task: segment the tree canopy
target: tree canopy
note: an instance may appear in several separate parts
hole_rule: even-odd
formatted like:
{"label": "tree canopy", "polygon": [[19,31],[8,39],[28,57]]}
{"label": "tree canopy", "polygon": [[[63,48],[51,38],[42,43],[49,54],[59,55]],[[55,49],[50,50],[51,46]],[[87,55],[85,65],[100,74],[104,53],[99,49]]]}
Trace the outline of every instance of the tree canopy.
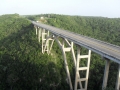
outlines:
{"label": "tree canopy", "polygon": [[[34,27],[28,19],[33,20],[39,21],[43,23],[51,25],[57,27],[84,35],[101,40],[114,44],[118,45],[120,46],[120,20],[119,18],[115,18],[93,17],[75,16],[61,15],[51,14],[33,15],[21,16],[17,14],[14,14],[10,15],[4,15],[0,16],[0,90],[54,90],[69,90],[69,86],[66,81],[66,72],[65,72],[62,53],[58,46],[56,42],[54,44],[51,55],[43,54],[41,52],[41,43],[38,42],[37,37],[35,34],[35,29]],[[101,90],[102,83],[104,70],[104,65],[105,61],[98,55],[92,52],[92,53],[89,78],[88,83],[88,90]],[[112,90],[115,86],[118,65],[116,64],[117,63],[111,62],[109,78],[108,83],[108,90]],[[73,86],[75,77],[74,72],[74,68],[71,55],[67,54],[68,63],[72,80]],[[82,53],[85,53],[86,49],[82,47]],[[44,20],[40,20],[42,19],[39,17],[44,17]],[[82,65],[86,62],[81,62]]]}

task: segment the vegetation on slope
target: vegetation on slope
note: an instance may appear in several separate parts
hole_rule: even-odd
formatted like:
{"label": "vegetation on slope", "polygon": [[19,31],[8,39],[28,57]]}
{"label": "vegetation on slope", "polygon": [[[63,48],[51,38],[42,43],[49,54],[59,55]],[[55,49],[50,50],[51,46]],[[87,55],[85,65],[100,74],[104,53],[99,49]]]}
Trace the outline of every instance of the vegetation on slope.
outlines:
{"label": "vegetation on slope", "polygon": [[[64,68],[63,70],[59,69],[60,68],[58,64],[55,63],[52,57],[41,53],[41,46],[38,42],[37,38],[35,34],[34,26],[28,20],[24,18],[22,18],[18,15],[4,15],[0,17],[0,33],[1,31],[0,40],[0,90],[46,90],[50,89],[52,90],[60,88],[62,90],[65,88],[67,89],[68,87],[64,80],[66,78],[65,75]],[[62,72],[64,73],[60,73],[60,70]],[[65,86],[61,85],[64,84]],[[61,62],[58,63],[61,64]]]}
{"label": "vegetation on slope", "polygon": [[[20,17],[17,13],[12,15],[4,15],[0,16],[0,90],[53,90],[69,90],[69,86],[66,81],[66,75],[64,67],[63,59],[61,51],[57,48],[59,48],[57,44],[55,42],[52,51],[52,55],[42,54],[41,51],[41,44],[38,42],[34,27],[28,19],[34,20],[39,20],[47,24],[51,25],[78,33],[88,36],[92,37],[112,43],[118,45],[120,45],[119,39],[120,33],[119,34],[120,28],[120,19],[111,19],[99,17],[90,17],[70,16],[58,15],[50,14],[52,15],[47,15],[25,16],[29,19],[24,18]],[[101,90],[104,68],[104,60],[102,60],[100,56],[94,53],[92,53],[90,69],[88,88],[88,90]],[[110,71],[108,83],[108,87],[112,86],[112,89],[115,85],[116,78],[117,64],[112,62],[110,67]],[[74,84],[74,69],[72,59],[70,54],[67,54],[67,57],[69,65],[72,80],[73,86]],[[40,17],[45,17],[45,20],[41,20]],[[83,47],[83,54],[85,50]],[[84,62],[81,63],[84,64]]]}

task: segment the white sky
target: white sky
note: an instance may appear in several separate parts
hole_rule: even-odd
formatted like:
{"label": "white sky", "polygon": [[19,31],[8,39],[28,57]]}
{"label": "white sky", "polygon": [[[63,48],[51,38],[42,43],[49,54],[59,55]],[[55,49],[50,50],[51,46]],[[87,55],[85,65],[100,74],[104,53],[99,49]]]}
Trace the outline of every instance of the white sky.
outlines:
{"label": "white sky", "polygon": [[50,13],[59,14],[76,15],[85,16],[100,16],[113,18],[116,17],[114,18],[120,17],[120,0],[1,0],[0,3],[0,15],[5,14],[10,14],[17,13],[21,15],[39,14],[52,14]]}

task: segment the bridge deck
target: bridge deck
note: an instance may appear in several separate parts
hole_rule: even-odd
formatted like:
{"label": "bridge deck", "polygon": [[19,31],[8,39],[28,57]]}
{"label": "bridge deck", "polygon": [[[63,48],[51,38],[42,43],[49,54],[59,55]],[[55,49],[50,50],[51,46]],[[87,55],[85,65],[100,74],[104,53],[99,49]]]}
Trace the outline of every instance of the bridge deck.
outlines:
{"label": "bridge deck", "polygon": [[67,39],[74,42],[75,43],[79,45],[89,49],[92,50],[92,51],[97,53],[104,57],[109,59],[120,64],[120,46],[118,46],[111,44],[95,39],[91,38],[78,34],[65,30],[60,29],[55,27],[40,23],[39,23],[32,21],[33,24],[37,26],[45,29],[50,31],[52,33],[59,36]]}

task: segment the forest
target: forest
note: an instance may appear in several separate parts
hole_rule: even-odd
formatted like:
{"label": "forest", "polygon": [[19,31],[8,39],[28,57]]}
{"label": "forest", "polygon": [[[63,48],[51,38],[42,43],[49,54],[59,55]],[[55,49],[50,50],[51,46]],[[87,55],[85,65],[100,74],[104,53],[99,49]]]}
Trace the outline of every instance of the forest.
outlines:
{"label": "forest", "polygon": [[[1,15],[0,18],[0,90],[69,90],[69,86],[66,80],[67,76],[66,75],[62,53],[55,41],[52,51],[52,55],[42,54],[41,51],[41,43],[39,43],[36,35],[35,34],[35,29],[30,20],[38,21],[43,23],[67,30],[83,35],[87,36],[114,44],[120,46],[120,18],[113,18],[99,17],[79,16],[59,15],[55,14],[51,14],[29,15],[24,15],[24,16],[17,14],[9,14],[5,15]],[[90,71],[88,83],[88,90],[101,90],[105,65],[105,61],[101,58],[101,56],[93,52],[92,53],[91,58]],[[116,78],[117,76],[118,64],[111,61],[109,75],[108,80],[108,84],[106,90],[114,90],[115,86]],[[69,69],[70,67],[70,71],[73,87],[74,85],[74,79],[75,79],[73,62],[70,54],[67,54]],[[82,46],[83,52],[84,54],[84,49]],[[42,20],[41,17],[45,17]]]}

